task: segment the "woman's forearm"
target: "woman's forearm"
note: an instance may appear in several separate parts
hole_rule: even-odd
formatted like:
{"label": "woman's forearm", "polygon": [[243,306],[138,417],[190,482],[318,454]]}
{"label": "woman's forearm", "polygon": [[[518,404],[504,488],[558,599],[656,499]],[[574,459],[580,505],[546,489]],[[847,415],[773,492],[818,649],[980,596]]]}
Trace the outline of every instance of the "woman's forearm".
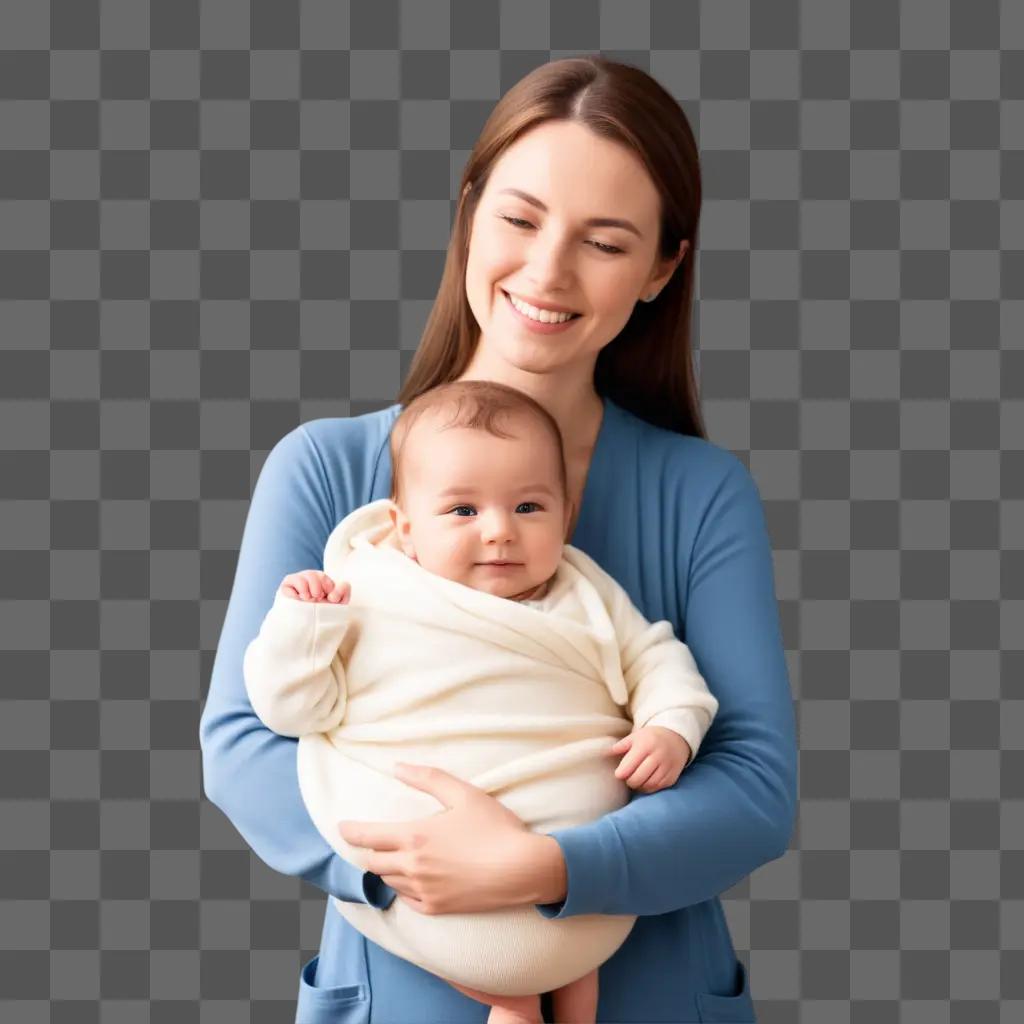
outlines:
{"label": "woman's forearm", "polygon": [[567,873],[565,860],[559,843],[551,836],[534,834],[529,869],[530,889],[521,901],[537,904],[549,904],[563,901],[567,893]]}

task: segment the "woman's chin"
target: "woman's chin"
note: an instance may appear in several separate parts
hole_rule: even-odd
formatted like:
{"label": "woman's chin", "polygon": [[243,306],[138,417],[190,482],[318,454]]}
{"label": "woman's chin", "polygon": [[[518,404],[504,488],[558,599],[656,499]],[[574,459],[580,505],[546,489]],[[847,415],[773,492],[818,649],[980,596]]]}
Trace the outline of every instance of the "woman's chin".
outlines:
{"label": "woman's chin", "polygon": [[518,334],[514,337],[504,338],[501,348],[504,361],[519,371],[529,373],[547,373],[561,368],[567,363],[566,352],[558,345],[558,338]]}

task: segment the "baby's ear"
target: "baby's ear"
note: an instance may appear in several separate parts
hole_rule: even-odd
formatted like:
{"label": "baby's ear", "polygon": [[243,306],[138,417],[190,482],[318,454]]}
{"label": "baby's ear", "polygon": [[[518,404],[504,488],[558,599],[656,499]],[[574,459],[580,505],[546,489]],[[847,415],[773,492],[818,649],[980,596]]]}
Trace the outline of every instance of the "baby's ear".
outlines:
{"label": "baby's ear", "polygon": [[397,540],[403,551],[410,557],[415,559],[415,552],[410,534],[411,526],[409,519],[397,504],[392,499],[388,506],[389,517],[394,528]]}
{"label": "baby's ear", "polygon": [[387,510],[392,528],[395,530],[396,536],[400,536],[404,525],[407,529],[407,521],[400,507],[395,503],[393,499],[389,499],[387,506]]}

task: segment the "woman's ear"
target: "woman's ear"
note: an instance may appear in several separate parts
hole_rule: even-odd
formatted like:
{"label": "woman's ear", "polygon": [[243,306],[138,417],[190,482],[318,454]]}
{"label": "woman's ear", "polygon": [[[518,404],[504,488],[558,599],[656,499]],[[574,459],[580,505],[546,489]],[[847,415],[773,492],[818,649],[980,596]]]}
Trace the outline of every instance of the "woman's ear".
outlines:
{"label": "woman's ear", "polygon": [[685,238],[680,244],[679,250],[676,256],[663,260],[658,261],[658,272],[651,277],[642,293],[642,296],[657,295],[667,283],[685,256],[690,244]]}

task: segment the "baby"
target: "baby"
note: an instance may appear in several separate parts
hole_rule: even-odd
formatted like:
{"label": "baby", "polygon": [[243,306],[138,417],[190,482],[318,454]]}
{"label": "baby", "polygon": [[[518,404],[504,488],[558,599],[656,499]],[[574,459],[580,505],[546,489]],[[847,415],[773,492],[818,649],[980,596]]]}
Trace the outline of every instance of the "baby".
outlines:
{"label": "baby", "polygon": [[[440,811],[437,799],[392,777],[396,761],[434,764],[494,795],[537,833],[590,821],[629,802],[629,789],[651,792],[673,785],[696,752],[719,706],[669,622],[648,623],[618,584],[585,554],[565,542],[572,516],[560,431],[546,410],[524,393],[489,381],[461,381],[433,388],[406,406],[391,431],[393,494],[351,512],[333,531],[324,550],[324,569],[288,574],[243,662],[247,688],[256,714],[279,734],[298,736],[299,787],[316,826],[343,858],[362,867],[358,853],[336,831],[337,820],[406,820]],[[368,938],[473,995],[478,991],[536,997],[551,990],[556,1020],[595,1021],[599,967],[625,941],[636,917],[591,914],[548,920],[527,905],[481,914],[422,915],[397,898],[387,910],[335,899],[336,909]],[[626,752],[613,773],[607,755]],[[505,1010],[494,1007],[489,1024],[505,1019]]]}

